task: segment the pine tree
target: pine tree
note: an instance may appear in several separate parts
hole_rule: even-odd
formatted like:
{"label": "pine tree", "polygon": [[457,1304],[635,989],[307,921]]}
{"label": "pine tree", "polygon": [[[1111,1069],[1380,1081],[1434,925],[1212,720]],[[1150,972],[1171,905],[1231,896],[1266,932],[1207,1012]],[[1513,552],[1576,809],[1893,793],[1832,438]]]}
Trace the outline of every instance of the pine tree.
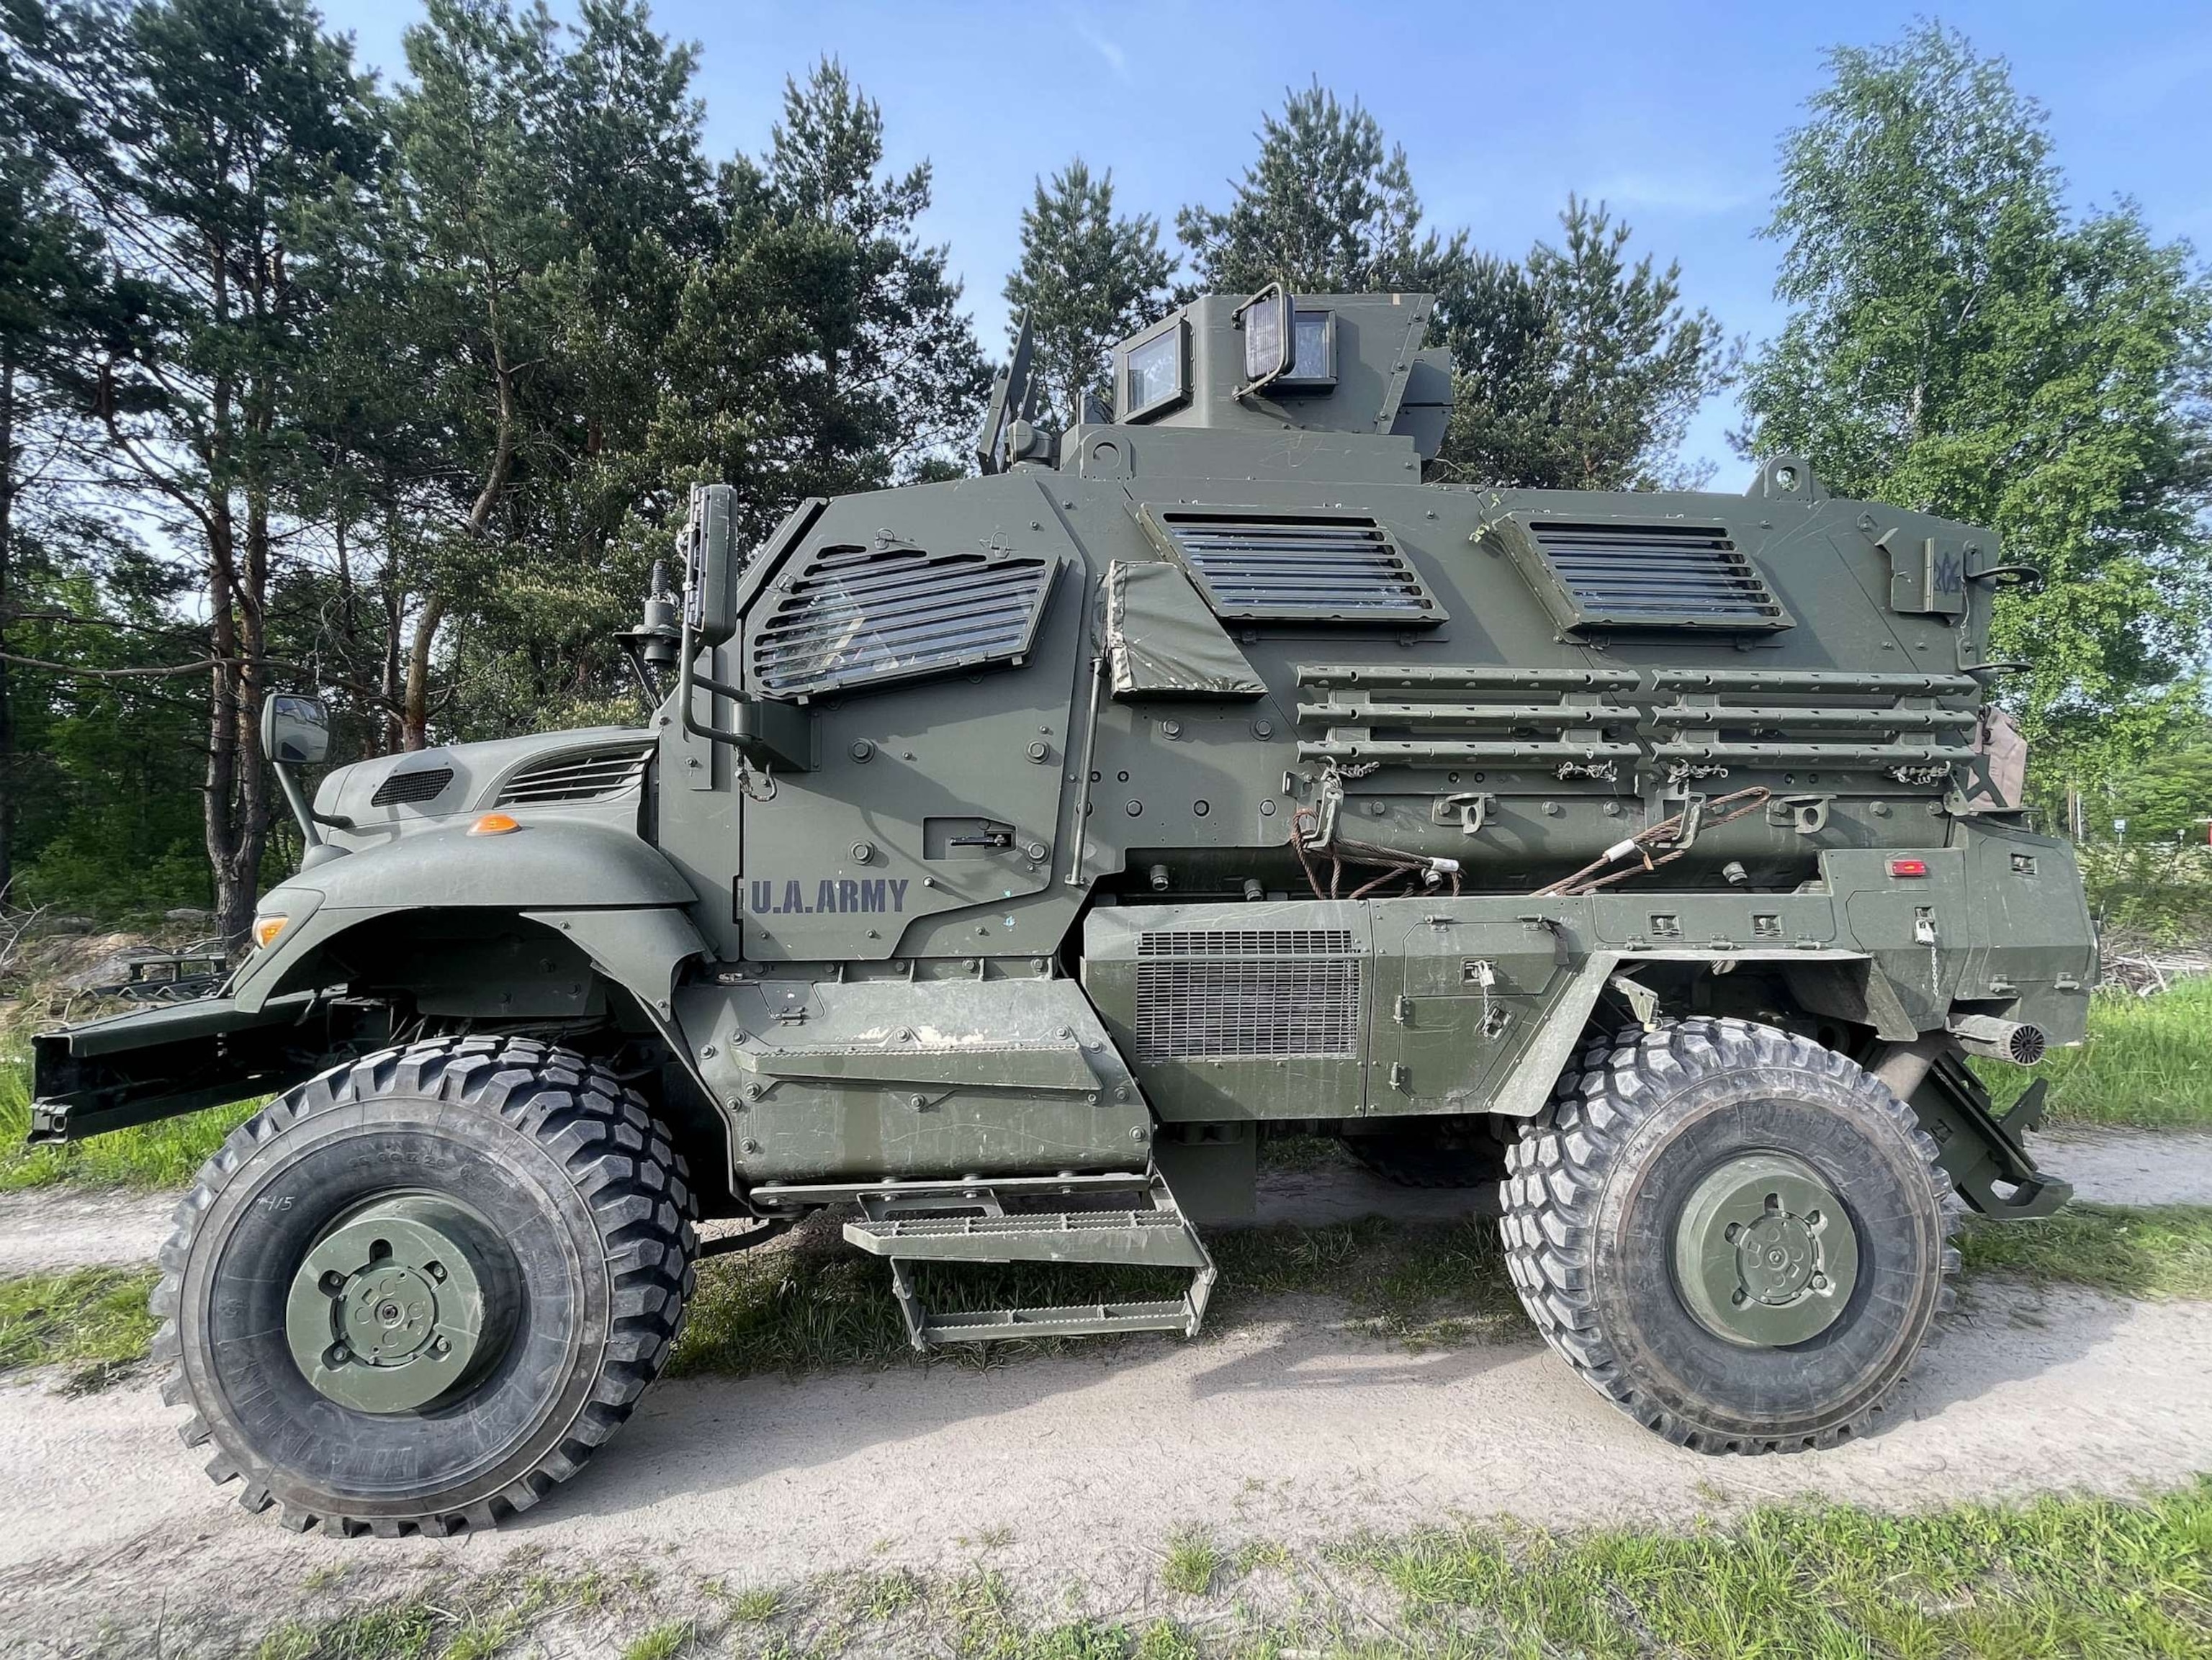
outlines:
{"label": "pine tree", "polygon": [[36,497],[50,453],[64,428],[88,409],[93,394],[85,371],[98,344],[128,328],[127,300],[109,281],[101,239],[67,199],[60,155],[82,154],[89,143],[90,109],[39,66],[34,54],[70,51],[56,21],[36,0],[8,0],[0,14],[0,902],[14,886],[15,828],[26,780],[18,769],[16,688],[9,659],[22,644],[10,627],[25,609],[25,582],[38,544],[30,523],[47,504]]}
{"label": "pine tree", "polygon": [[1521,265],[1478,257],[1440,298],[1437,330],[1457,366],[1455,413],[1437,470],[1447,478],[1542,488],[1611,490],[1686,482],[1667,476],[1687,423],[1703,400],[1729,382],[1734,355],[1708,312],[1686,312],[1680,303],[1679,266],[1657,270],[1649,254],[1630,265],[1623,256],[1631,229],[1596,208],[1572,197],[1561,216],[1564,246],[1537,243]]}
{"label": "pine tree", "polygon": [[65,21],[41,66],[95,115],[98,142],[70,155],[116,258],[136,275],[146,294],[145,324],[106,344],[92,367],[103,444],[86,456],[110,469],[111,481],[169,516],[199,559],[208,700],[202,811],[219,929],[240,940],[251,919],[274,810],[257,733],[260,702],[272,679],[267,603],[285,548],[283,520],[305,453],[301,411],[337,276],[349,261],[362,199],[374,190],[384,161],[383,130],[368,82],[354,70],[348,41],[326,35],[302,0],[145,0],[125,13],[83,3],[54,9]]}
{"label": "pine tree", "polygon": [[1680,307],[1678,270],[1624,260],[1629,227],[1572,198],[1562,217],[1564,247],[1538,244],[1522,262],[1473,251],[1464,231],[1445,239],[1421,230],[1423,212],[1403,148],[1387,144],[1376,119],[1356,102],[1346,106],[1317,82],[1263,120],[1259,152],[1226,211],[1187,206],[1176,220],[1200,290],[1247,294],[1279,279],[1297,293],[1429,291],[1438,297],[1429,342],[1451,349],[1455,370],[1455,415],[1435,470],[1444,477],[1500,485],[1606,489],[1653,483],[1673,470],[1674,451],[1694,409],[1727,380],[1731,357],[1711,317]]}
{"label": "pine tree", "polygon": [[1035,373],[1049,417],[1063,427],[1079,418],[1085,392],[1107,397],[1110,385],[1109,348],[1164,315],[1172,262],[1160,245],[1158,221],[1147,214],[1127,217],[1115,215],[1111,172],[1095,176],[1079,157],[1047,182],[1037,180],[1032,203],[1022,215],[1022,258],[1006,282],[1005,297],[1018,315],[1026,313],[1032,336]]}
{"label": "pine tree", "polygon": [[1197,292],[1250,293],[1278,280],[1302,293],[1402,291],[1435,288],[1446,269],[1466,257],[1463,234],[1447,244],[1419,233],[1422,213],[1403,148],[1385,145],[1378,122],[1356,100],[1346,106],[1316,81],[1304,92],[1288,94],[1281,114],[1263,116],[1258,157],[1237,185],[1235,200],[1226,211],[1188,205],[1177,214],[1177,235],[1188,250]]}
{"label": "pine tree", "polygon": [[2001,593],[1990,651],[2033,666],[2006,688],[2049,766],[2085,777],[2148,750],[2196,701],[2185,675],[2201,658],[2212,575],[2203,514],[2212,506],[2212,419],[2203,397],[2212,340],[2212,284],[2191,269],[2185,245],[2156,244],[2132,203],[2070,217],[2041,109],[2014,88],[2002,60],[1978,58],[1963,36],[1929,23],[1880,49],[1836,48],[1808,122],[1785,140],[1782,183],[1768,232],[1784,248],[1778,294],[1793,307],[1787,324],[1752,364],[1746,396],[1752,447],[1803,451],[1828,487],[1993,527],[2007,558],[2041,566],[2045,591]]}
{"label": "pine tree", "polygon": [[899,174],[884,173],[882,114],[834,62],[823,61],[804,82],[787,82],[783,115],[762,159],[740,157],[724,168],[717,187],[725,220],[719,253],[693,273],[664,360],[667,380],[642,465],[672,486],[709,479],[735,485],[750,529],[764,531],[799,497],[871,489],[929,475],[975,426],[986,381],[983,360],[942,248],[922,244],[916,224],[931,199],[927,163]]}

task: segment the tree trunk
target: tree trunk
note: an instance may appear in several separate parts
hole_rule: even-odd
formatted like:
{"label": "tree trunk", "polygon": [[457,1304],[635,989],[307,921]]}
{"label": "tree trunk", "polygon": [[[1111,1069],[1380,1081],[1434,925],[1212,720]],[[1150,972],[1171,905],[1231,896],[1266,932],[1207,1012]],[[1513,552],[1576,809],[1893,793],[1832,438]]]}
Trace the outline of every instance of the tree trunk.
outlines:
{"label": "tree trunk", "polygon": [[233,504],[220,481],[210,488],[208,588],[210,656],[216,660],[210,671],[209,748],[204,793],[204,834],[214,881],[213,908],[218,933],[235,948],[243,945],[251,922],[254,894],[240,892],[236,878],[240,840],[232,809],[239,769],[239,643]]}
{"label": "tree trunk", "polygon": [[427,597],[416,621],[408,658],[402,718],[402,747],[408,751],[418,751],[427,745],[428,681],[432,645],[446,606],[442,597],[434,592]]}
{"label": "tree trunk", "polygon": [[0,358],[0,904],[6,900],[12,888],[16,792],[15,769],[16,744],[6,631],[12,615],[12,514],[15,494],[15,367],[11,359]]}

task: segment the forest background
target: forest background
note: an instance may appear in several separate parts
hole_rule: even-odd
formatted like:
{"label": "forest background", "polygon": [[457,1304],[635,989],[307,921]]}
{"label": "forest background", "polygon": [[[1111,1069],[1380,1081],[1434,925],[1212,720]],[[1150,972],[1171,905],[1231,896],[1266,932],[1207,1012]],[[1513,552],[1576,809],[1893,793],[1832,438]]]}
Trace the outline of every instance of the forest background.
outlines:
{"label": "forest background", "polygon": [[[640,714],[617,645],[695,482],[732,483],[755,535],[798,499],[959,474],[1001,339],[980,339],[945,249],[927,235],[931,167],[890,164],[884,109],[831,58],[793,69],[779,118],[754,150],[708,154],[697,47],[668,38],[636,0],[582,0],[572,17],[479,0],[428,0],[388,85],[300,0],[0,0],[0,899],[111,921],[192,906],[234,938],[292,850],[254,731],[268,690],[319,688],[338,713],[338,758]],[[1103,154],[1069,157],[1006,207],[1021,237],[1003,299],[1031,317],[1055,414],[1103,382],[1105,348],[1195,290],[1435,291],[1434,342],[1452,351],[1458,406],[1432,477],[1514,485],[1628,490],[1725,481],[1683,451],[1698,413],[1734,398],[1739,452],[1802,451],[1829,487],[1989,525],[2046,584],[2002,599],[1995,654],[2030,663],[2000,689],[2034,743],[2030,794],[2049,819],[2170,863],[2207,836],[2212,761],[2203,683],[2212,606],[2212,282],[2187,243],[2156,236],[2133,202],[2075,203],[2043,112],[2002,62],[1933,21],[1881,45],[1833,48],[1801,121],[1778,137],[1768,219],[1783,324],[1757,342],[1734,335],[1606,203],[1569,197],[1554,233],[1521,251],[1428,221],[1407,159],[1370,111],[1317,82],[1287,88],[1211,202],[1129,203]]]}

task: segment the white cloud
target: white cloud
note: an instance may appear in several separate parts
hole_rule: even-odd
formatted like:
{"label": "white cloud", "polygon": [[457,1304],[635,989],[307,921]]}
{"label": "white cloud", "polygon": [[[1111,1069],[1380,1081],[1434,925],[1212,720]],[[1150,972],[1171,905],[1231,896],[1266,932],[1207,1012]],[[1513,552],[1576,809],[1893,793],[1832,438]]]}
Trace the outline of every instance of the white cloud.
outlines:
{"label": "white cloud", "polygon": [[1072,8],[1063,7],[1063,15],[1076,35],[1103,58],[1117,78],[1126,82],[1129,80],[1127,53],[1121,45],[1101,31]]}

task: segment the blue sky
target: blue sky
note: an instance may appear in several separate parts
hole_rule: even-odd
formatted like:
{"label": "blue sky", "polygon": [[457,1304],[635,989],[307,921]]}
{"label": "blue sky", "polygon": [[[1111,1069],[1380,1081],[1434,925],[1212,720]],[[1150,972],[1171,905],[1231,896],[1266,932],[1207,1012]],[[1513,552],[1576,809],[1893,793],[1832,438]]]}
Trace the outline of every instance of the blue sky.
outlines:
{"label": "blue sky", "polygon": [[[1765,214],[1777,142],[1821,79],[1820,49],[1892,39],[1928,6],[1648,5],[1611,0],[1575,5],[1188,3],[1170,0],[1028,0],[1024,5],[719,3],[661,0],[655,22],[701,45],[709,148],[718,155],[764,145],[787,76],[832,53],[883,106],[894,161],[932,161],[936,175],[929,234],[947,244],[988,348],[1000,350],[1006,311],[1000,293],[1033,179],[1077,154],[1113,171],[1124,208],[1154,212],[1170,236],[1175,208],[1194,199],[1218,206],[1250,157],[1261,114],[1312,77],[1364,103],[1407,154],[1432,225],[1468,228],[1479,246],[1517,252],[1550,231],[1570,191],[1607,200],[1637,228],[1636,248],[1680,261],[1686,298],[1755,342],[1774,330],[1773,246],[1753,237]],[[2039,3],[1948,6],[1932,14],[2012,63],[2018,85],[2044,102],[2075,203],[2134,196],[2158,234],[2212,248],[2212,7],[2162,0],[2093,5]],[[388,78],[403,66],[399,41],[415,6],[326,0],[325,14]],[[1724,399],[1700,414],[1686,450],[1721,463],[1716,486],[1731,488],[1743,471],[1723,441],[1736,413]]]}

